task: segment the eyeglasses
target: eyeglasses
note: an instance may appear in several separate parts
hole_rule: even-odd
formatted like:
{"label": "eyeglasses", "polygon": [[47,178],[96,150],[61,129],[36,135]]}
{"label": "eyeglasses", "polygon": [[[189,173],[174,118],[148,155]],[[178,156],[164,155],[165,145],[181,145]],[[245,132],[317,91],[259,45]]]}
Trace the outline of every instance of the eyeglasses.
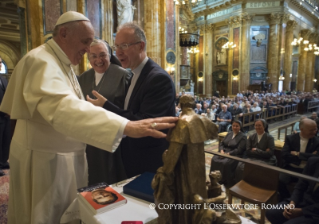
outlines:
{"label": "eyeglasses", "polygon": [[117,45],[112,46],[112,49],[115,51],[119,49],[120,50],[124,50],[128,49],[131,45],[134,45],[142,42],[140,41],[137,42],[129,44],[125,44]]}
{"label": "eyeglasses", "polygon": [[89,59],[92,60],[94,60],[98,58],[103,59],[104,59],[109,55],[107,54],[101,54],[98,56],[94,54],[90,55],[89,54]]}

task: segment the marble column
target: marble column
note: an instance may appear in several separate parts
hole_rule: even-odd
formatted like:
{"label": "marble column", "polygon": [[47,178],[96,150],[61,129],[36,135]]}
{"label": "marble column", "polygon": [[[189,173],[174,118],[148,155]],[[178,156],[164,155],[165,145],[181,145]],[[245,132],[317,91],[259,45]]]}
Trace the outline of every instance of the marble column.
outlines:
{"label": "marble column", "polygon": [[[176,58],[175,77],[175,88],[177,93],[180,92],[180,65],[185,65],[187,64],[187,48],[185,47],[180,47],[179,45],[180,41],[179,32],[180,11],[180,6],[175,4],[175,12],[174,17],[175,15],[175,22],[174,20],[175,26],[175,40]],[[186,63],[184,64],[184,57],[180,58],[179,55],[185,55],[186,59]],[[164,35],[166,35],[166,32],[164,32]]]}
{"label": "marble column", "polygon": [[111,46],[113,46],[113,13],[118,13],[116,12],[117,11],[113,12],[113,0],[104,0],[102,1],[103,3],[101,9],[103,13],[102,14],[102,28],[103,26],[102,33],[102,39],[106,40],[110,45]]}
{"label": "marble column", "polygon": [[160,2],[163,3],[163,1],[157,0],[145,0],[144,3],[144,30],[146,35],[147,41],[147,53],[148,57],[149,57],[159,65],[161,66],[161,50],[162,45],[161,36],[161,32],[163,27],[161,27],[161,19],[160,14],[161,10],[160,6]]}
{"label": "marble column", "polygon": [[281,26],[279,25],[281,21],[281,16],[282,15],[273,13],[268,17],[269,21],[269,37],[268,54],[267,63],[268,71],[269,83],[272,83],[272,90],[278,90],[278,84],[280,72],[279,62],[280,56],[280,36]]}
{"label": "marble column", "polygon": [[[227,59],[228,67],[228,78],[227,82],[228,84],[227,91],[227,95],[232,95],[232,79],[233,61],[233,50],[235,49],[230,48],[227,50],[228,56],[228,61]],[[230,22],[229,25],[229,32],[228,41],[230,42],[234,42],[233,37],[233,22]],[[236,47],[238,47],[237,45]]]}
{"label": "marble column", "polygon": [[212,54],[213,48],[213,35],[214,25],[212,24],[207,24],[206,26],[204,40],[204,53],[203,51],[204,56],[205,80],[205,91],[206,97],[211,97],[212,95],[212,72],[213,65],[212,67],[213,56],[213,52]]}
{"label": "marble column", "polygon": [[[303,49],[308,45],[300,44],[299,47],[299,62],[298,69],[297,86],[297,90],[301,91],[305,91],[305,84],[306,72],[307,60],[307,56],[308,52]],[[310,34],[310,30],[306,29],[302,30],[301,29],[300,35],[303,39],[304,40],[308,40]]]}
{"label": "marble column", "polygon": [[[305,91],[307,92],[311,92],[313,89],[313,83],[315,68],[315,55],[313,51],[313,50],[307,52],[306,66],[306,70],[305,87]],[[313,47],[313,44],[317,44],[316,43],[317,34],[312,33],[309,37],[309,45],[310,43]]]}
{"label": "marble column", "polygon": [[254,15],[244,14],[242,17],[242,25],[241,46],[241,71],[239,76],[239,80],[240,86],[239,91],[243,91],[248,89],[250,78],[250,29],[252,20]]}
{"label": "marble column", "polygon": [[284,71],[285,75],[284,76],[285,78],[283,82],[283,90],[287,90],[290,89],[290,85],[291,81],[290,75],[292,72],[292,53],[293,47],[291,44],[293,40],[293,31],[296,27],[297,26],[297,22],[295,21],[288,21],[287,23],[285,35],[286,39],[285,46],[284,65]]}

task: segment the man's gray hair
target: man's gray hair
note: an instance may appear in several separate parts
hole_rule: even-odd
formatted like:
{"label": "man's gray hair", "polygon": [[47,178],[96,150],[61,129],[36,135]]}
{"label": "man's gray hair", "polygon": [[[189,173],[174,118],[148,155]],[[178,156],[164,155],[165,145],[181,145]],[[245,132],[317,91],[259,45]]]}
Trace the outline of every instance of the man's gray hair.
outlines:
{"label": "man's gray hair", "polygon": [[134,30],[134,34],[138,42],[139,41],[143,41],[145,44],[144,50],[146,53],[146,49],[147,43],[145,33],[143,29],[137,24],[133,22],[129,22],[124,24],[123,24],[118,27],[117,32],[118,32],[123,29],[132,29]]}

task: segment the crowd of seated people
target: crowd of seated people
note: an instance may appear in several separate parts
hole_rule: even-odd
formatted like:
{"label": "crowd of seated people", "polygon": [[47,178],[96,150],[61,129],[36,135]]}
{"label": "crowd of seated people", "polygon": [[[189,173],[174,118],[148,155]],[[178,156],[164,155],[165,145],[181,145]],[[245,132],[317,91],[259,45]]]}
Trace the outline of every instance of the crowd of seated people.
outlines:
{"label": "crowd of seated people", "polygon": [[[286,91],[284,92],[272,91],[274,92],[261,91],[253,93],[252,91],[248,91],[243,91],[232,98],[223,96],[217,97],[215,96],[203,98],[195,96],[196,105],[195,112],[200,115],[209,116],[213,122],[222,123],[222,127],[218,131],[226,131],[225,127],[230,127],[230,122],[221,120],[225,113],[222,109],[223,105],[227,105],[227,110],[231,115],[231,121],[235,118],[240,120],[246,124],[251,118],[246,117],[244,121],[242,117],[248,113],[260,111],[262,113],[267,110],[267,119],[275,115],[276,111],[275,109],[279,108],[281,113],[288,107],[294,105],[301,103],[307,106],[309,101],[319,101],[319,93],[315,92],[311,93],[303,92]],[[177,95],[176,100],[176,108],[177,111],[176,116],[180,110],[178,103],[179,98]],[[258,115],[256,115],[256,118],[262,118]],[[209,114],[207,113],[207,109],[209,109]]]}
{"label": "crowd of seated people", "polygon": [[[254,93],[247,91],[238,94],[235,98],[223,97],[197,98],[197,103],[202,105],[207,104],[206,113],[200,113],[204,116],[207,116],[210,120],[218,122],[221,126],[219,131],[225,131],[225,122],[229,125],[232,120],[231,130],[227,134],[219,146],[219,152],[223,154],[240,157],[260,163],[276,166],[277,162],[274,152],[275,148],[274,143],[274,139],[267,131],[267,122],[262,119],[256,120],[254,126],[256,133],[249,136],[245,135],[240,121],[236,120],[252,109],[253,111],[264,110],[268,110],[272,107],[284,106],[301,103],[305,104],[311,101],[318,101],[319,98],[317,93],[298,93],[292,92],[288,93]],[[319,140],[316,135],[318,129],[317,125],[318,115],[314,113],[308,118],[303,115],[298,123],[294,126],[294,134],[286,136],[282,151],[281,149],[282,164],[281,168],[299,173],[307,174],[312,176],[319,177]],[[318,183],[313,183],[299,179],[298,183],[295,187],[291,197],[290,192],[287,187],[290,183],[298,181],[298,178],[281,173],[278,179],[279,183],[278,192],[281,200],[280,204],[294,204],[296,208],[290,209],[284,209],[268,210],[266,214],[271,223],[318,223],[319,219],[319,190]],[[239,181],[243,175],[244,163],[214,155],[211,162],[211,170],[220,170],[222,175],[220,182],[227,187],[231,187]]]}

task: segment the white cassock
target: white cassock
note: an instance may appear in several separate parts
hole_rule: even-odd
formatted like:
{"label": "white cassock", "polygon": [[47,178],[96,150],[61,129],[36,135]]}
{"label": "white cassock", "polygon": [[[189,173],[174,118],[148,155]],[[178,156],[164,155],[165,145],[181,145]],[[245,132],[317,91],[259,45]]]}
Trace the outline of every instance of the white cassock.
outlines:
{"label": "white cassock", "polygon": [[63,213],[76,197],[77,189],[87,185],[87,167],[85,151],[86,143],[108,151],[115,151],[122,137],[123,131],[128,120],[83,100],[82,92],[77,95],[74,87],[79,84],[71,81],[72,73],[70,66],[71,62],[54,40],[49,40],[47,43],[29,52],[17,65],[12,75],[4,98],[1,105],[0,110],[11,115],[11,119],[18,119],[10,150],[10,187],[8,224],[58,224]]}

